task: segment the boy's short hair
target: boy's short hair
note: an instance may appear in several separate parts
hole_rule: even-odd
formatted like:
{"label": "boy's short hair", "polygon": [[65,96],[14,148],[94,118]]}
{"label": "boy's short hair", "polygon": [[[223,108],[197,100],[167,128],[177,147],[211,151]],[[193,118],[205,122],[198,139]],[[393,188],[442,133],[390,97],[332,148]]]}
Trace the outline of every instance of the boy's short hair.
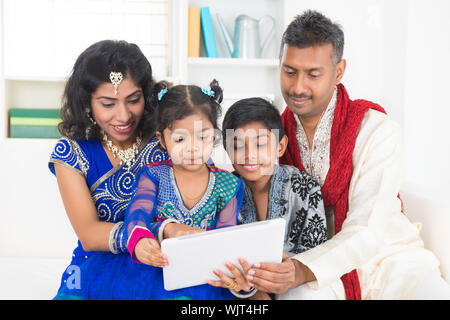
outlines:
{"label": "boy's short hair", "polygon": [[278,132],[278,143],[285,135],[279,110],[274,105],[262,98],[255,97],[240,100],[236,102],[230,107],[226,113],[222,124],[223,140],[224,145],[226,149],[226,132],[230,129],[235,130],[239,127],[252,122],[258,122],[264,124],[271,132]]}

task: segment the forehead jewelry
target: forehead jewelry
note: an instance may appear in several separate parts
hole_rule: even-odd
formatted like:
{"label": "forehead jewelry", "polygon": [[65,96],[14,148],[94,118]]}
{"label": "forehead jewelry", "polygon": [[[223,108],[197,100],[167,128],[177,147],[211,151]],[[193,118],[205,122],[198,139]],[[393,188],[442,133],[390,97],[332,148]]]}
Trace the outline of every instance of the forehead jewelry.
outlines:
{"label": "forehead jewelry", "polygon": [[113,85],[115,89],[114,93],[115,93],[116,96],[118,92],[117,91],[118,86],[119,86],[123,79],[123,74],[120,72],[111,72],[109,76],[110,80]]}

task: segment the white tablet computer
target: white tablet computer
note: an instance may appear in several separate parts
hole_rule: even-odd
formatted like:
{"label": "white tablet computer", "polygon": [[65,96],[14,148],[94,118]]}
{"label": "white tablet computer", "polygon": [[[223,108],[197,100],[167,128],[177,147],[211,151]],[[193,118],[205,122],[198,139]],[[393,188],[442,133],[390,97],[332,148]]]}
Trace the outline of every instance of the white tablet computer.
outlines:
{"label": "white tablet computer", "polygon": [[271,220],[213,230],[164,240],[161,243],[162,252],[168,256],[169,266],[163,268],[164,286],[166,290],[171,290],[203,284],[208,280],[214,280],[219,278],[213,273],[213,269],[220,269],[226,274],[231,275],[224,263],[231,262],[236,266],[241,267],[237,258],[244,257],[250,265],[260,262],[281,262],[283,247],[286,221],[281,218]]}

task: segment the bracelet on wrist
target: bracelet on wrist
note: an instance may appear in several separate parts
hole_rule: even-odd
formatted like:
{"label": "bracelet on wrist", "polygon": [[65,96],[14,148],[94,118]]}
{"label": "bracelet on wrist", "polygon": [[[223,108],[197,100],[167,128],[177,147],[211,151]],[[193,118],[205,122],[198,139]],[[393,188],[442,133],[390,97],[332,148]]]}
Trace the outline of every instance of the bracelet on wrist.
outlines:
{"label": "bracelet on wrist", "polygon": [[[109,247],[110,251],[114,254],[118,254],[122,252],[120,243],[120,239],[123,238],[123,221],[118,221],[113,227],[110,232],[109,239]],[[119,235],[121,234],[122,236]]]}
{"label": "bracelet on wrist", "polygon": [[238,292],[230,289],[231,293],[238,298],[244,299],[249,298],[256,294],[258,290],[258,289],[255,288],[253,287],[248,291],[244,291],[242,290]]}
{"label": "bracelet on wrist", "polygon": [[116,246],[119,252],[122,253],[128,253],[127,242],[126,229],[124,225],[121,227],[116,238]]}

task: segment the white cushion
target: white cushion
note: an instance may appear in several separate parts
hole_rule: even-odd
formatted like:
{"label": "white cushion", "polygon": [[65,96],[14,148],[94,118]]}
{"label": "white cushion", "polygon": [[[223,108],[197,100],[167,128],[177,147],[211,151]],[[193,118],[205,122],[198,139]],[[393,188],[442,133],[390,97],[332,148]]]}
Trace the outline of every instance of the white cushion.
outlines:
{"label": "white cushion", "polygon": [[0,142],[0,154],[9,156],[0,157],[0,193],[1,197],[0,214],[0,257],[45,258],[64,258],[70,255],[76,246],[77,238],[65,211],[59,192],[56,177],[48,170],[48,161],[56,140],[52,139],[34,139],[31,145],[29,139],[7,139]]}
{"label": "white cushion", "polygon": [[404,207],[406,215],[411,222],[418,222],[422,224],[421,235],[426,248],[432,251],[440,261],[441,265],[440,267],[443,278],[450,283],[450,200],[437,197],[431,198],[417,186],[407,185],[400,193],[402,199],[404,203]]}
{"label": "white cushion", "polygon": [[53,298],[56,294],[59,288],[62,274],[70,263],[70,259],[55,259],[21,258],[0,258],[0,300],[48,300]]}

